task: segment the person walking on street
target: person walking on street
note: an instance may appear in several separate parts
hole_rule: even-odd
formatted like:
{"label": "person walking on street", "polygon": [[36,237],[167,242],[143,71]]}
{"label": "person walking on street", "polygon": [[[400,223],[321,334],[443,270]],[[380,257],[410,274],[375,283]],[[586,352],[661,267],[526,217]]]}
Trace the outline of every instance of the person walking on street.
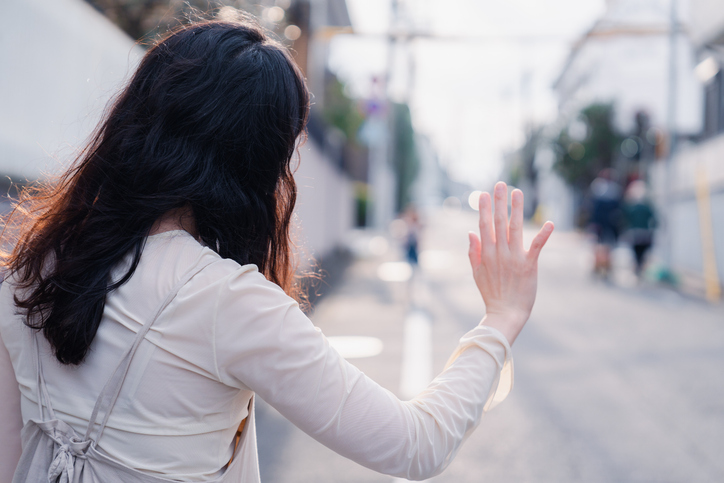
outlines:
{"label": "person walking on street", "polygon": [[621,227],[621,188],[614,180],[614,172],[610,168],[601,171],[590,187],[591,207],[589,223],[589,229],[594,235],[596,240],[594,251],[594,274],[606,279],[610,276],[611,268],[611,252],[617,242]]}
{"label": "person walking on street", "polygon": [[633,250],[635,261],[635,272],[639,279],[642,275],[646,259],[646,255],[651,248],[653,243],[656,220],[655,214],[647,195],[647,188],[645,182],[641,180],[631,182],[625,193],[624,204],[625,225],[626,229],[624,237]]}
{"label": "person walking on street", "polygon": [[409,205],[405,211],[402,218],[404,220],[406,229],[405,233],[404,248],[405,253],[408,263],[415,268],[419,262],[419,245],[423,227],[418,210],[414,205]]}

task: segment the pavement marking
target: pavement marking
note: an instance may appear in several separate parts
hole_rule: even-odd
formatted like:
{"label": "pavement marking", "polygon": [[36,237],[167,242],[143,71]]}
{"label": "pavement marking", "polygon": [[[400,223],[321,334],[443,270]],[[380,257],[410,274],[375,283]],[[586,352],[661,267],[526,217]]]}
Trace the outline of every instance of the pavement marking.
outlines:
{"label": "pavement marking", "polygon": [[[432,322],[430,318],[424,311],[414,310],[409,313],[404,322],[403,337],[403,349],[400,394],[403,399],[410,399],[426,388],[433,378],[432,363]],[[410,480],[402,478],[394,478],[391,483],[403,483]]]}
{"label": "pavement marking", "polygon": [[387,262],[379,265],[377,272],[378,278],[384,281],[391,282],[403,282],[407,281],[412,277],[413,271],[411,265],[406,262]]}
{"label": "pavement marking", "polygon": [[378,355],[382,352],[384,346],[382,341],[376,337],[356,336],[331,336],[326,338],[332,347],[336,349],[341,356],[346,359],[372,357]]}
{"label": "pavement marking", "polygon": [[409,313],[404,322],[403,341],[403,350],[400,394],[403,399],[410,399],[426,388],[432,379],[432,324],[428,315],[421,311],[417,310]]}
{"label": "pavement marking", "polygon": [[431,271],[438,270],[444,270],[449,269],[454,260],[452,252],[445,250],[425,250],[420,253],[420,265],[423,269]]}

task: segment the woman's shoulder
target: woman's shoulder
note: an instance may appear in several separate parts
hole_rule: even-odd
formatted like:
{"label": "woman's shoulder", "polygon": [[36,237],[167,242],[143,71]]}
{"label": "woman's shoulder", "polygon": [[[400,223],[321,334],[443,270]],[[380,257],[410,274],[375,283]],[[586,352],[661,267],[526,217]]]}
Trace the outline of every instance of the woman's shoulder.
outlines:
{"label": "woman's shoulder", "polygon": [[199,290],[206,292],[212,287],[221,291],[220,295],[223,299],[224,293],[254,293],[270,291],[278,295],[285,294],[282,288],[267,279],[259,270],[256,264],[241,264],[234,260],[222,257],[209,247],[204,245],[188,233],[180,231],[172,231],[149,237],[147,242],[139,269],[146,273],[158,273],[160,279],[166,279],[166,289],[190,272],[197,271],[183,289],[187,293]]}
{"label": "woman's shoulder", "polygon": [[[119,305],[126,310],[130,307],[143,308],[143,312],[150,310],[162,300],[166,298],[171,291],[176,290],[186,299],[194,299],[194,304],[205,298],[205,305],[212,303],[217,291],[227,284],[229,278],[240,277],[246,274],[258,274],[257,266],[253,265],[242,265],[233,260],[223,258],[213,250],[201,243],[186,231],[176,230],[149,236],[144,247],[140,260],[130,279],[117,290],[111,293],[106,303],[112,306]],[[130,253],[114,271],[112,278],[118,280],[125,275],[133,262]],[[177,286],[189,275],[193,277],[181,286]]]}

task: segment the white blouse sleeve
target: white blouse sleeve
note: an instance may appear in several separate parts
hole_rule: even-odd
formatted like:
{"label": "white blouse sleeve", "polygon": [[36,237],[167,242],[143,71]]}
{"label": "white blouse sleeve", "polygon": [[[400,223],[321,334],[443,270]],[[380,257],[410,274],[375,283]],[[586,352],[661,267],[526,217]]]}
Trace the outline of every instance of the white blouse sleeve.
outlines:
{"label": "white blouse sleeve", "polygon": [[413,480],[428,478],[442,471],[451,461],[465,438],[479,422],[484,409],[503,399],[510,390],[512,381],[512,363],[509,344],[499,331],[480,325],[464,336],[444,371],[421,393],[410,401],[401,401],[340,356],[300,309],[295,301],[257,272],[242,269],[229,276],[219,290],[214,321],[214,355],[217,374],[221,382],[231,386],[251,389],[298,427],[317,440],[340,454],[376,471]]}

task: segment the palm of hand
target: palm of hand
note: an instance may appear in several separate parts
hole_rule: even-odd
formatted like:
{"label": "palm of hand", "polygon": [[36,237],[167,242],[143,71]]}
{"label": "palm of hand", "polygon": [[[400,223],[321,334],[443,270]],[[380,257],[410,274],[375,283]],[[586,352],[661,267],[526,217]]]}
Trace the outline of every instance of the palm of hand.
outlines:
{"label": "palm of hand", "polygon": [[512,344],[530,315],[535,299],[537,287],[537,263],[539,254],[553,230],[553,223],[546,222],[533,240],[529,250],[525,250],[523,243],[523,193],[517,189],[512,192],[511,215],[508,219],[507,198],[508,191],[505,183],[499,182],[495,187],[495,206],[493,210],[490,194],[482,193],[479,202],[479,223],[480,235],[470,232],[470,245],[469,256],[475,281],[486,305],[486,319],[483,323],[499,329]]}

